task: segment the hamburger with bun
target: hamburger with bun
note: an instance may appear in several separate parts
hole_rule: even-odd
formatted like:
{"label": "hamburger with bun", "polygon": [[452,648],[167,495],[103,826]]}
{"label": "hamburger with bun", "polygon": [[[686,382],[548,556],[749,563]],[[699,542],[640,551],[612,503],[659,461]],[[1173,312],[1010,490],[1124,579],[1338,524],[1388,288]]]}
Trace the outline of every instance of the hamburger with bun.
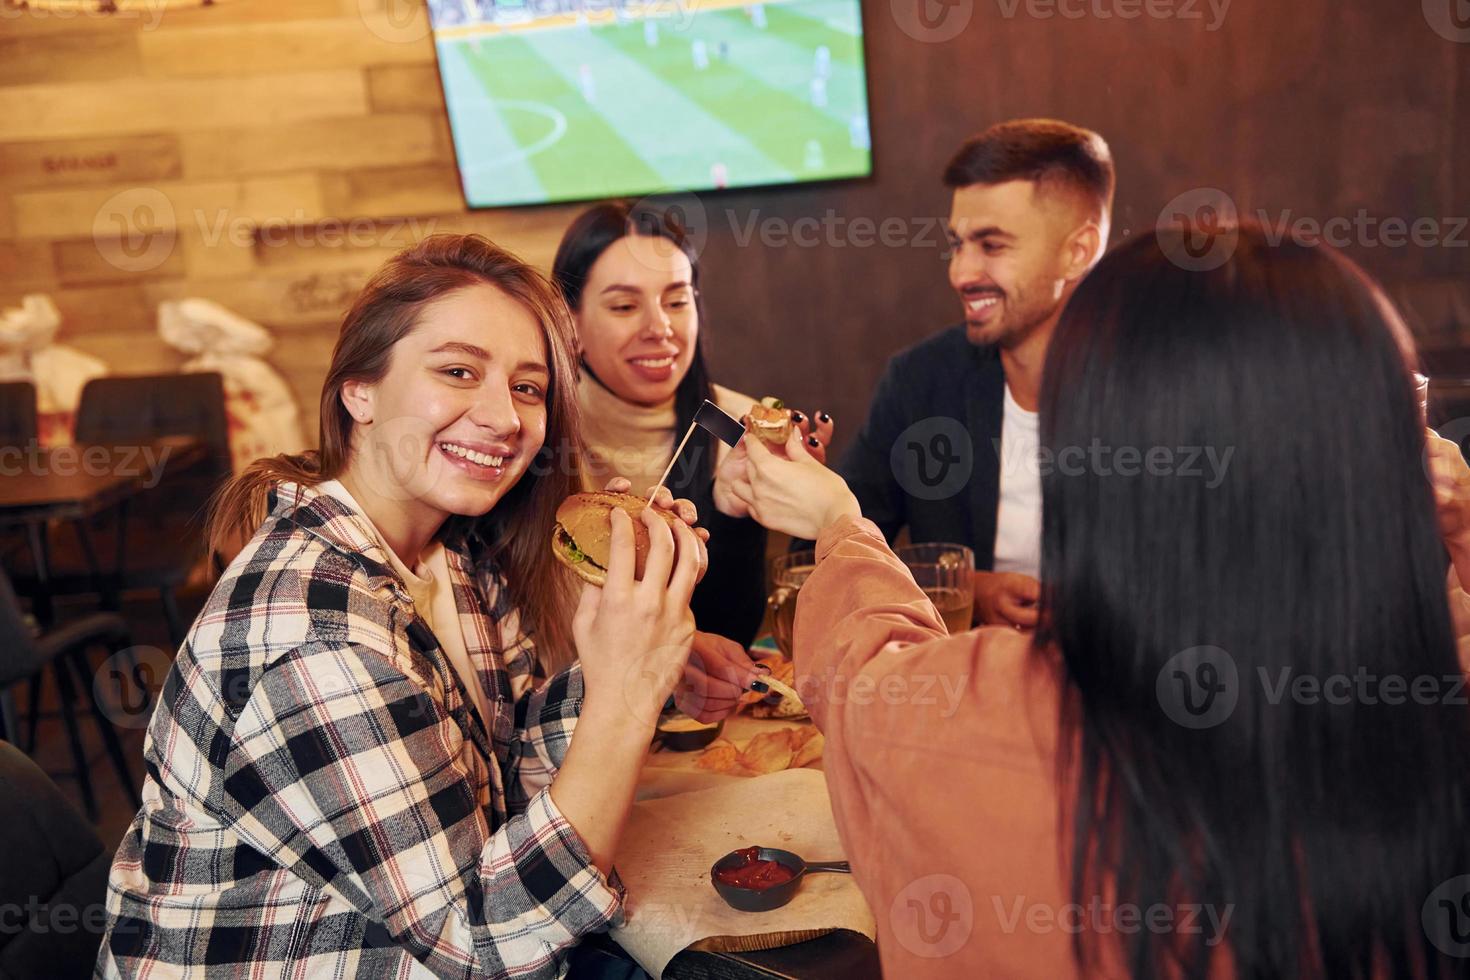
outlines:
{"label": "hamburger with bun", "polygon": [[[640,581],[644,574],[651,545],[648,529],[642,519],[643,512],[649,508],[649,499],[637,495],[607,491],[576,493],[563,501],[558,509],[551,544],[554,556],[586,581],[599,586],[606,585],[611,549],[611,513],[615,508],[625,511],[631,518],[636,559],[634,578]],[[674,529],[681,521],[677,515],[660,507],[652,507],[652,512]],[[707,566],[707,557],[701,549],[697,578],[702,578]]]}

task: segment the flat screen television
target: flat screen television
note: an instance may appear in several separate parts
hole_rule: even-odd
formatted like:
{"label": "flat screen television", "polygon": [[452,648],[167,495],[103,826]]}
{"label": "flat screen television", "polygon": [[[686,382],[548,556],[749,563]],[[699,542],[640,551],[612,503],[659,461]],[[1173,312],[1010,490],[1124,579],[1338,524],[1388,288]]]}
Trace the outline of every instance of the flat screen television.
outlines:
{"label": "flat screen television", "polygon": [[471,208],[768,185],[868,176],[872,169],[860,0],[787,0],[763,3],[699,0],[429,0],[438,59],[464,192]]}

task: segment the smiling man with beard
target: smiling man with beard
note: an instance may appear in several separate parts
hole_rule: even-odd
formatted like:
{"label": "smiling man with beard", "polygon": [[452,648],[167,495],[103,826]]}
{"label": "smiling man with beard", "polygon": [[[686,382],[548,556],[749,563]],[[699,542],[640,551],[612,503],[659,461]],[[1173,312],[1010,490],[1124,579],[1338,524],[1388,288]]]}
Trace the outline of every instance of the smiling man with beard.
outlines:
{"label": "smiling man with beard", "polygon": [[980,621],[1028,628],[1036,624],[1041,498],[1037,458],[1039,390],[1047,346],[1066,300],[1103,253],[1108,236],[1115,180],[1110,150],[1100,135],[1056,120],[1031,119],[999,123],[964,143],[947,166],[942,180],[951,191],[949,282],[963,303],[964,322],[893,356],[875,392],[866,423],[839,467],[866,514],[891,540],[907,525],[912,542],[945,541],[969,545],[976,556],[976,616]]}

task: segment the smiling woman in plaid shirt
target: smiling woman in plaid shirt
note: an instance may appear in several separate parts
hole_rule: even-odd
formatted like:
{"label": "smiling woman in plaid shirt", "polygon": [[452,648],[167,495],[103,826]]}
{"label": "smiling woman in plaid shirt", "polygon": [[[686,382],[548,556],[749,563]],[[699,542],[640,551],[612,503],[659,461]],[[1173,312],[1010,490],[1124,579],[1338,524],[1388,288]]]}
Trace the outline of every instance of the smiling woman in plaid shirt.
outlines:
{"label": "smiling woman in plaid shirt", "polygon": [[[250,538],[221,579],[179,651],[147,735],[144,801],[113,862],[99,977],[541,977],[562,974],[568,948],[621,920],[623,895],[611,862],[661,704],[672,691],[697,716],[718,717],[755,675],[742,650],[695,634],[688,606],[704,536],[687,501],[656,500],[685,519],[673,532],[654,514],[643,515],[654,543],[643,582],[633,581],[631,520],[614,513],[612,566],[604,589],[585,586],[579,604],[548,547],[556,506],[574,487],[578,438],[572,326],[562,300],[536,271],[478,236],[434,236],[394,258],[375,276],[346,316],[323,392],[319,453],[258,461],[215,502],[211,540]],[[548,678],[548,664],[576,652],[578,663]],[[699,650],[703,670],[688,665],[691,643]]]}

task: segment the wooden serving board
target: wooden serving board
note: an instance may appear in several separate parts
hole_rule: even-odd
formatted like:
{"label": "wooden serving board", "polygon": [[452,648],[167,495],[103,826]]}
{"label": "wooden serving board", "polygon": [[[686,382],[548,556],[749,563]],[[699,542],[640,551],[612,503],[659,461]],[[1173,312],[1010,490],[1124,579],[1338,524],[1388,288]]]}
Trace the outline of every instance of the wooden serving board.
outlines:
{"label": "wooden serving board", "polygon": [[724,777],[721,786],[635,803],[615,865],[628,893],[625,925],[610,934],[650,974],[659,978],[671,959],[686,948],[711,952],[766,949],[804,941],[842,928],[874,939],[877,927],[862,895],[849,874],[816,874],[807,876],[792,901],[781,909],[763,913],[740,912],[727,906],[711,886],[709,871],[714,862],[734,848],[769,846],[790,850],[810,861],[838,860],[845,857],[837,834],[822,773],[808,769],[795,769],[753,778]]}

